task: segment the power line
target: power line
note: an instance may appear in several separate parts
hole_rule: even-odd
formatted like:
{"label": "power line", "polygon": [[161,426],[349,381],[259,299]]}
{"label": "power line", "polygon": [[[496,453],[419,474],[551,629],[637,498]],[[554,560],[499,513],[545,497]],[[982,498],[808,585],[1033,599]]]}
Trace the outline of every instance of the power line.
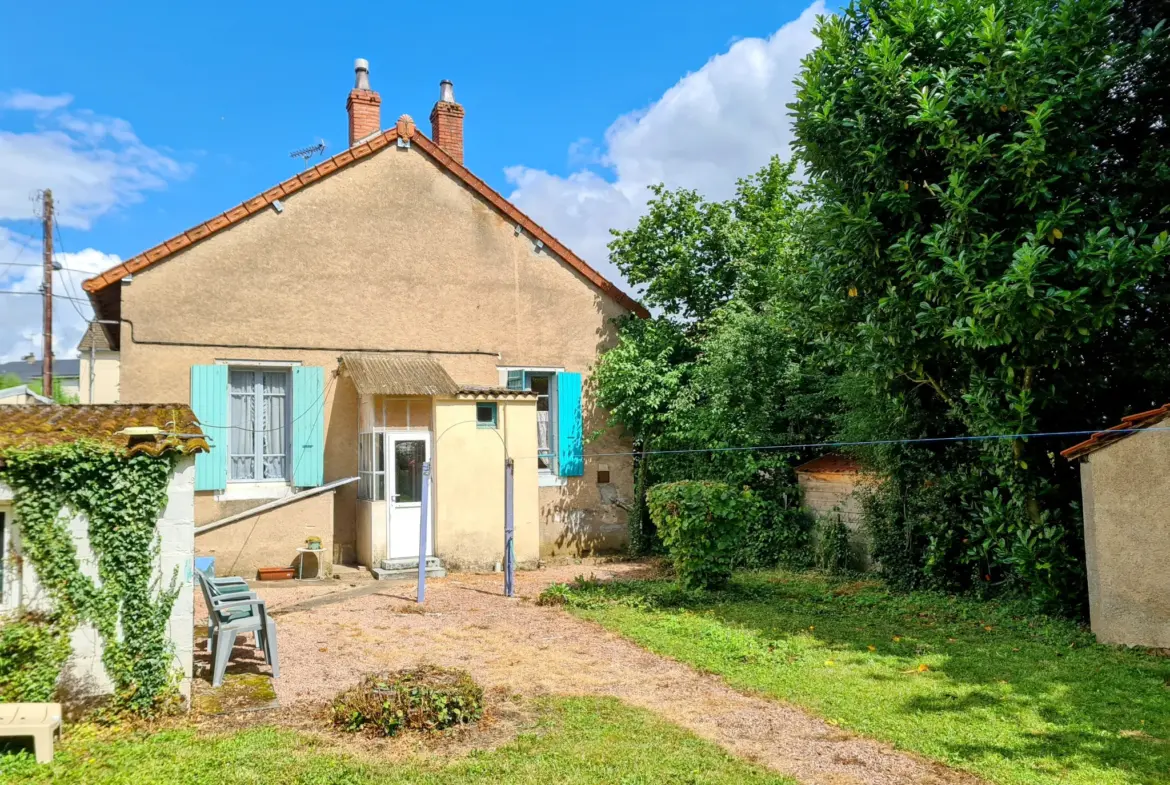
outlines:
{"label": "power line", "polygon": [[[21,295],[42,296],[42,292],[35,291],[0,290],[0,294],[17,295]],[[67,295],[58,294],[53,294],[52,297],[56,299],[76,300],[80,302],[88,302],[88,300],[79,298],[71,297]]]}
{"label": "power line", "polygon": [[[88,327],[89,318],[76,303],[82,299],[77,297],[76,302],[72,296],[69,301],[72,306],[82,320],[86,322]],[[60,246],[62,254],[67,253],[65,249],[59,223],[55,223],[54,226],[58,242]],[[67,292],[71,295],[76,294],[67,275],[62,275],[61,279]]]}
{"label": "power line", "polygon": [[[93,271],[86,270],[61,266],[53,268],[57,271],[67,271],[90,276],[94,275]],[[43,266],[38,263],[18,263],[13,262],[8,265],[10,267],[14,266],[19,267],[41,268]],[[60,236],[58,232],[58,240],[60,240]]]}
{"label": "power line", "polygon": [[[10,262],[6,266],[3,273],[0,273],[0,277],[6,275],[11,268],[16,265],[16,261],[28,248],[23,244],[17,243],[17,251]],[[40,264],[23,263],[18,266],[41,267]]]}

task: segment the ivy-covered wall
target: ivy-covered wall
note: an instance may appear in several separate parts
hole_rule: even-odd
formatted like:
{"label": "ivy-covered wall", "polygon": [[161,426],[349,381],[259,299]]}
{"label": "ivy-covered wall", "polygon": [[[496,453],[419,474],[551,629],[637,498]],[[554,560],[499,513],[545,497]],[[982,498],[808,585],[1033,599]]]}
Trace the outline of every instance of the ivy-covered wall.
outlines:
{"label": "ivy-covered wall", "polygon": [[[186,456],[160,462],[152,471],[166,473],[157,477],[159,498],[142,500],[145,506],[160,505],[152,527],[143,522],[143,536],[152,537],[148,599],[141,609],[125,607],[119,613],[149,614],[153,612],[167,614],[150,628],[165,638],[156,649],[165,650],[170,661],[168,670],[182,696],[189,698],[193,656],[194,458]],[[17,572],[18,579],[8,581],[9,589],[16,589],[16,598],[10,593],[4,604],[10,612],[18,604],[22,610],[54,615],[92,591],[74,586],[63,590],[74,598],[62,603],[62,584],[75,582],[66,566],[53,579],[43,579],[34,567],[28,533],[21,533],[20,506],[13,489],[3,484],[0,477],[0,507],[7,511],[8,560],[5,566],[10,578]],[[59,698],[79,699],[116,692],[116,686],[108,672],[109,653],[103,635],[90,620],[78,619],[70,635],[72,651],[58,683]],[[58,550],[69,551],[71,563],[77,566],[82,580],[101,590],[103,585],[98,555],[90,541],[90,522],[85,515],[65,508],[56,526]],[[117,562],[129,559],[115,547],[105,554],[108,569],[125,571]],[[101,616],[90,609],[78,615]],[[124,477],[111,477],[112,484],[128,478]],[[160,461],[143,456],[138,461]],[[121,525],[134,525],[128,520]]]}

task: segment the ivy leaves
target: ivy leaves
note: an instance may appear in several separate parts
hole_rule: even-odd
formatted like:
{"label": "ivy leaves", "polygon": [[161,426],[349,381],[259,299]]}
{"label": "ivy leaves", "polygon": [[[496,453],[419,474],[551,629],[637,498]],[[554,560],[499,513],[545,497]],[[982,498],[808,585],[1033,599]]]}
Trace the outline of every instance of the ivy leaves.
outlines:
{"label": "ivy leaves", "polygon": [[[5,453],[0,478],[12,488],[25,553],[54,604],[57,624],[71,629],[79,622],[92,623],[104,640],[103,664],[115,687],[115,707],[146,715],[154,712],[173,686],[172,651],[165,629],[178,591],[174,578],[165,590],[153,576],[158,554],[155,524],[165,506],[174,457],[128,456],[100,443],[80,441]],[[77,550],[68,527],[72,515],[85,516],[89,542],[97,561],[98,581],[83,574]]]}

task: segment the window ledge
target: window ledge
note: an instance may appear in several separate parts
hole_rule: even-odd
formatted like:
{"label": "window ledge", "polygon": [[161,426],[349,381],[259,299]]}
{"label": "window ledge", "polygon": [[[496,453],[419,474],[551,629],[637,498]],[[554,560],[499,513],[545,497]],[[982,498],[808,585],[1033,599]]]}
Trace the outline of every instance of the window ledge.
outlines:
{"label": "window ledge", "polygon": [[216,502],[223,501],[250,500],[263,499],[267,500],[280,499],[291,495],[295,491],[288,482],[273,482],[251,483],[229,482],[225,490],[215,494],[214,498]]}
{"label": "window ledge", "polygon": [[538,474],[538,487],[564,487],[567,483],[567,479],[548,472],[540,471]]}

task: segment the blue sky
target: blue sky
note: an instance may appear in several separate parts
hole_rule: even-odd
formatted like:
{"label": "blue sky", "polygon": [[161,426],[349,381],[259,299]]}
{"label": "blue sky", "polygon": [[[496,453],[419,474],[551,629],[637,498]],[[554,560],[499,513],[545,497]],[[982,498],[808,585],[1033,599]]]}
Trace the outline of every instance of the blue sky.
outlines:
{"label": "blue sky", "polygon": [[[346,100],[355,56],[370,60],[372,87],[381,93],[383,127],[409,112],[425,131],[441,78],[454,80],[457,99],[466,107],[465,153],[468,166],[610,276],[604,250],[608,228],[631,226],[644,204],[645,185],[662,180],[724,197],[736,179],[762,166],[773,152],[785,154],[789,137],[783,103],[791,98],[791,77],[813,42],[807,2],[633,2],[605,14],[594,4],[447,2],[440,19],[413,5],[348,6],[305,2],[189,4],[189,12],[158,3],[21,3],[7,9],[0,39],[0,230],[0,289],[35,289],[34,267],[4,267],[14,256],[22,266],[38,260],[29,240],[39,235],[27,193],[42,184],[53,187],[61,212],[66,266],[89,270],[133,255],[285,179],[302,167],[288,153],[324,138],[331,156],[346,146]],[[0,295],[0,361],[29,351],[37,331],[36,298]],[[75,344],[82,314],[58,305],[64,342]]]}

